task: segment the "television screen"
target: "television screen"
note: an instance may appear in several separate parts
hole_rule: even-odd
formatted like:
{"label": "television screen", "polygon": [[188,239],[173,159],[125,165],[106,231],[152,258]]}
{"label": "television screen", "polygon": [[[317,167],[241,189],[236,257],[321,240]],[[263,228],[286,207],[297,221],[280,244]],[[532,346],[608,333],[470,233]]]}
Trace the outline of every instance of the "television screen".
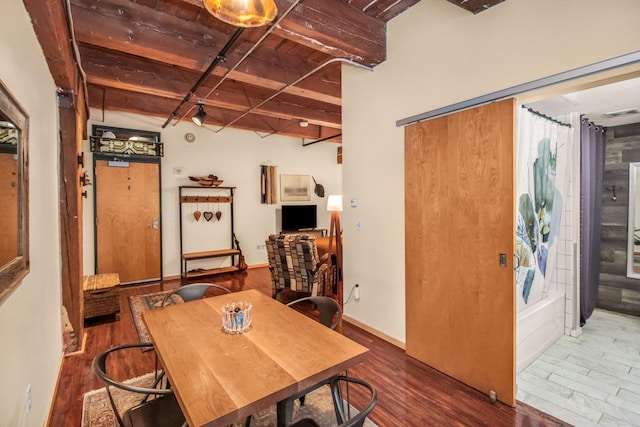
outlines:
{"label": "television screen", "polygon": [[295,231],[303,229],[313,229],[317,227],[317,205],[282,205],[282,231]]}

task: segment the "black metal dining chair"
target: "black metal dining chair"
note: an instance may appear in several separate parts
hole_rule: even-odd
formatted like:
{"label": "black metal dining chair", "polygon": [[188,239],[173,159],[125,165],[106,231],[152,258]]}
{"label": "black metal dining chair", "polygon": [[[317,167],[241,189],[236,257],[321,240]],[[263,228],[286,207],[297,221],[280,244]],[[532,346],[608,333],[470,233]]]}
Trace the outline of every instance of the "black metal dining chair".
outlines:
{"label": "black metal dining chair", "polygon": [[297,299],[288,303],[287,306],[292,307],[299,306],[306,303],[312,303],[319,315],[319,320],[321,324],[328,327],[333,330],[335,330],[341,319],[342,315],[342,311],[338,303],[332,298],[324,296],[311,296]]}
{"label": "black metal dining chair", "polygon": [[213,283],[194,283],[177,288],[168,293],[164,298],[162,302],[161,307],[165,306],[167,302],[171,299],[173,295],[179,295],[182,299],[185,302],[202,299],[207,291],[213,288],[218,289],[225,293],[231,293],[231,290],[221,285]]}
{"label": "black metal dining chair", "polygon": [[[164,372],[157,369],[158,363],[156,354],[156,368],[153,383],[147,387],[138,386],[130,383],[116,380],[107,372],[108,359],[117,352],[122,352],[132,348],[153,348],[153,343],[137,343],[123,345],[111,348],[96,356],[92,364],[93,372],[104,382],[107,394],[118,424],[121,427],[186,427],[187,423],[171,388],[166,388],[166,383],[163,383],[164,377]],[[112,387],[140,395],[140,402],[130,408],[119,408],[111,391]]]}
{"label": "black metal dining chair", "polygon": [[[377,403],[377,393],[375,387],[366,381],[357,378],[344,376],[336,376],[331,382],[332,397],[338,423],[338,427],[361,427],[375,407]],[[360,388],[369,393],[369,400],[366,405],[351,417],[347,415],[350,411],[345,412],[345,405],[350,403],[343,400],[342,385],[351,385]],[[304,418],[291,425],[290,427],[321,427],[315,420],[308,418]]]}

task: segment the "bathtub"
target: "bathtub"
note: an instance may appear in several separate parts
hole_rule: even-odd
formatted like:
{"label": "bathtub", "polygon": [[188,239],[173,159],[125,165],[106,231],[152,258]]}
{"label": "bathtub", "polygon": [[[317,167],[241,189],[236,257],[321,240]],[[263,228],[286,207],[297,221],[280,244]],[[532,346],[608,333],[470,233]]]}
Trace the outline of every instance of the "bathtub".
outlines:
{"label": "bathtub", "polygon": [[516,335],[516,367],[518,373],[537,358],[551,345],[560,337],[564,334],[565,302],[564,294],[557,292],[550,292],[547,297],[534,305],[526,308],[517,314]]}

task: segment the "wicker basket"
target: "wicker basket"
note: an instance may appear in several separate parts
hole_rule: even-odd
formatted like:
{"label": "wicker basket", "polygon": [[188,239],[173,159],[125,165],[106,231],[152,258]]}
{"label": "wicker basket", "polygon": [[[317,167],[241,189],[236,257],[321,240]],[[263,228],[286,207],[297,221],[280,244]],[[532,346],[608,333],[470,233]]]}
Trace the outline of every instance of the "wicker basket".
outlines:
{"label": "wicker basket", "polygon": [[84,305],[84,319],[111,314],[118,316],[120,309],[119,287],[120,283],[119,277],[117,273],[108,273],[91,276],[85,276],[83,283]]}

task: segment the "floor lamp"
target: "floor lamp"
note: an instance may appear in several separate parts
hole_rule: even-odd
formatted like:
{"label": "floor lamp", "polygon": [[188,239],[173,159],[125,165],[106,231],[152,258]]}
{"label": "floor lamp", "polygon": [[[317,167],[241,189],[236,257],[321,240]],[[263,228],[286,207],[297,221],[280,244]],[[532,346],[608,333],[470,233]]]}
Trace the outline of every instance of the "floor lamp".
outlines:
{"label": "floor lamp", "polygon": [[333,292],[337,292],[339,304],[342,306],[343,301],[342,276],[342,234],[340,222],[340,213],[342,210],[342,195],[329,195],[327,205],[327,210],[331,212],[331,220],[329,237],[328,252],[331,260],[335,254],[335,286],[337,286],[337,291],[334,286]]}

